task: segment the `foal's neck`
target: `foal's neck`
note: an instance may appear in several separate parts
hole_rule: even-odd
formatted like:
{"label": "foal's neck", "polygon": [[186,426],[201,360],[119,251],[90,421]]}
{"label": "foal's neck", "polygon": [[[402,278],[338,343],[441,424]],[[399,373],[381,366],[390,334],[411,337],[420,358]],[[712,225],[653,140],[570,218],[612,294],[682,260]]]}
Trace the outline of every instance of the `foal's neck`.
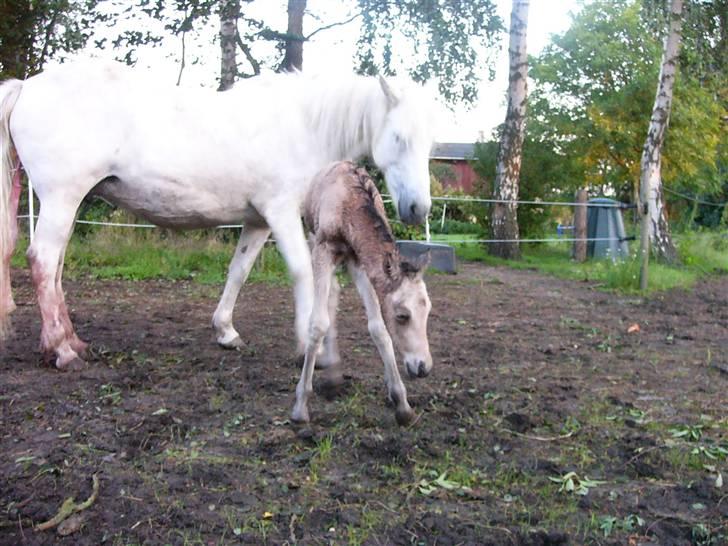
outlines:
{"label": "foal's neck", "polygon": [[381,303],[385,296],[395,290],[401,283],[400,257],[393,234],[384,214],[384,205],[371,179],[362,171],[357,171],[358,180],[355,189],[356,206],[352,208],[352,216],[347,223],[348,233],[346,237],[357,260],[372,284]]}

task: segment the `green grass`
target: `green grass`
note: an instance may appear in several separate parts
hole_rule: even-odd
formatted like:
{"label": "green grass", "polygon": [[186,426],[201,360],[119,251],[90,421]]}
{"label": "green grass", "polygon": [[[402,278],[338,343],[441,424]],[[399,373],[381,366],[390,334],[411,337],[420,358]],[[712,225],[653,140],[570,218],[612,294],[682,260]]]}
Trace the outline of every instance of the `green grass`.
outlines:
{"label": "green grass", "polygon": [[[142,230],[131,228],[100,228],[83,237],[73,236],[66,252],[64,275],[70,278],[89,277],[102,279],[115,278],[131,280],[163,279],[178,280],[192,280],[205,284],[221,284],[225,282],[229,263],[235,249],[235,242],[225,241],[220,232],[191,232],[179,233],[162,230]],[[249,281],[288,282],[284,261],[273,245],[263,249],[249,277]],[[24,254],[28,245],[27,237],[21,237],[11,263],[16,267],[28,267]]]}
{"label": "green grass", "polygon": [[[64,274],[70,277],[117,278],[132,280],[158,279],[191,280],[206,284],[223,284],[226,278],[228,265],[235,248],[233,236],[221,231],[198,231],[179,233],[163,230],[144,230],[129,228],[96,228],[82,236],[75,235],[71,240],[66,255]],[[607,260],[591,260],[580,265],[571,260],[571,244],[522,244],[522,260],[511,261],[490,257],[481,244],[452,243],[460,260],[477,261],[519,269],[535,270],[561,278],[594,282],[607,289],[630,293],[639,292],[639,259],[635,256],[617,263]],[[679,287],[687,288],[706,275],[728,273],[728,231],[718,232],[694,232],[675,235],[681,264],[672,267],[651,260],[649,272],[649,292],[661,291]],[[284,261],[272,244],[262,251],[248,280],[282,283],[289,282]],[[27,238],[21,237],[12,262],[15,267],[27,267],[24,254],[28,244]],[[444,242],[476,238],[473,234],[437,234],[434,239]]]}
{"label": "green grass", "polygon": [[[455,244],[457,257],[461,260],[483,262],[490,265],[501,265],[521,270],[535,270],[561,278],[598,282],[603,288],[630,293],[639,292],[639,282],[640,262],[636,254],[626,260],[614,263],[610,260],[590,260],[583,264],[579,264],[571,260],[571,247],[567,244],[556,244],[522,245],[522,260],[505,260],[489,256],[482,244]],[[709,274],[728,274],[728,232],[695,232],[676,237],[679,254],[682,264],[673,266],[655,262],[651,260],[649,268],[649,292],[661,291],[679,287],[686,288],[691,286],[700,278]]]}

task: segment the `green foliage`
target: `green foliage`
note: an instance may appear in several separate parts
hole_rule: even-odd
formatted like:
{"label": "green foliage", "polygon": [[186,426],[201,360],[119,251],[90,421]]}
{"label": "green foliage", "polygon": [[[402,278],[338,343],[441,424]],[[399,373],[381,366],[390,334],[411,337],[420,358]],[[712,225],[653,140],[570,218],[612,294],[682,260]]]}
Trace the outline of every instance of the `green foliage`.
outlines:
{"label": "green foliage", "polygon": [[89,39],[92,24],[105,18],[95,11],[101,0],[36,0],[34,1],[0,1],[0,80],[11,77],[22,79],[40,71],[50,57],[60,58],[83,47]]}
{"label": "green foliage", "polygon": [[[541,55],[533,60],[531,75],[537,83],[530,99],[530,117],[527,137],[539,143],[549,142],[558,156],[571,158],[565,165],[564,175],[547,186],[570,190],[588,184],[613,193],[621,200],[632,201],[639,175],[639,162],[652,107],[661,58],[661,37],[653,31],[654,22],[638,0],[597,0],[588,4],[574,17],[571,28],[554,38]],[[688,71],[677,78],[669,129],[663,153],[662,174],[666,186],[705,196],[720,192],[725,179],[725,145],[725,129],[721,120],[726,114],[725,94],[708,80]],[[695,44],[688,40],[684,49],[688,53]]]}
{"label": "green foliage", "polygon": [[367,74],[395,74],[406,69],[416,81],[427,81],[437,77],[440,94],[450,102],[474,102],[477,97],[477,90],[481,75],[488,68],[493,77],[492,62],[498,39],[503,28],[502,20],[496,13],[496,4],[491,0],[456,1],[434,2],[430,0],[404,0],[396,2],[381,0],[357,0],[362,17],[362,32],[358,42],[360,72]]}

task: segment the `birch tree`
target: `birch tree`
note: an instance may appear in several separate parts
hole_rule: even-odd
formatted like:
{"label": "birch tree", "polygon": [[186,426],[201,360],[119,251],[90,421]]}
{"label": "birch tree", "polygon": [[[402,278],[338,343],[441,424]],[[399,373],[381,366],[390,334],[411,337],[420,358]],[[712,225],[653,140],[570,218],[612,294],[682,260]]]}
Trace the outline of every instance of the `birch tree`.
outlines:
{"label": "birch tree", "polygon": [[[509,74],[508,105],[506,117],[502,132],[497,161],[494,195],[496,199],[514,201],[518,199],[522,149],[525,130],[527,95],[527,31],[529,0],[513,0],[512,6],[509,45]],[[519,232],[517,217],[517,206],[515,202],[495,204],[491,218],[491,226],[492,238],[506,241],[491,243],[489,250],[492,255],[508,259],[520,259],[520,249],[518,244]]]}
{"label": "birch tree", "polygon": [[220,21],[220,29],[219,33],[221,53],[221,65],[219,91],[223,91],[229,89],[234,85],[237,75],[237,22],[240,15],[240,4],[239,0],[222,0],[219,13]]}
{"label": "birch tree", "polygon": [[682,14],[683,0],[670,0],[669,30],[665,40],[661,68],[653,110],[646,140],[643,149],[640,166],[640,205],[643,216],[642,227],[643,251],[645,263],[641,283],[646,285],[646,263],[649,246],[645,244],[648,237],[656,256],[670,262],[676,261],[677,253],[671,237],[665,205],[661,175],[661,153],[669,120],[681,38]]}

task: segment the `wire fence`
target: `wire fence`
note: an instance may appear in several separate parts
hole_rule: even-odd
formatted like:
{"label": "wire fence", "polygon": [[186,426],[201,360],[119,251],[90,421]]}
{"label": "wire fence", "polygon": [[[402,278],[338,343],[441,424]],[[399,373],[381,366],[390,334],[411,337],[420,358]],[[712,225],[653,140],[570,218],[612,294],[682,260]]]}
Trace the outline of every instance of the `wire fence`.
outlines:
{"label": "wire fence", "polygon": [[[564,243],[587,242],[604,242],[633,240],[635,237],[614,237],[582,238],[568,237],[519,239],[445,238],[432,237],[430,233],[430,223],[428,219],[425,226],[424,241],[433,243],[452,244],[480,244],[503,243]],[[518,200],[508,200],[468,197],[439,196],[431,198],[433,202],[444,202],[446,207],[449,202],[542,206],[560,206],[629,209],[635,209],[636,205],[621,202],[607,203],[574,202],[566,201]],[[128,228],[154,229],[160,227],[153,224],[98,221],[77,219],[75,224]],[[34,224],[38,217],[34,212],[33,197],[29,201],[29,214],[18,215],[19,219],[33,219],[29,224],[29,235],[32,242],[34,231]],[[217,226],[213,229],[238,229],[243,228],[245,224],[226,224]],[[385,202],[392,202],[388,195],[383,195]],[[444,222],[446,209],[444,207],[442,217]],[[394,222],[400,222],[396,218]]]}

